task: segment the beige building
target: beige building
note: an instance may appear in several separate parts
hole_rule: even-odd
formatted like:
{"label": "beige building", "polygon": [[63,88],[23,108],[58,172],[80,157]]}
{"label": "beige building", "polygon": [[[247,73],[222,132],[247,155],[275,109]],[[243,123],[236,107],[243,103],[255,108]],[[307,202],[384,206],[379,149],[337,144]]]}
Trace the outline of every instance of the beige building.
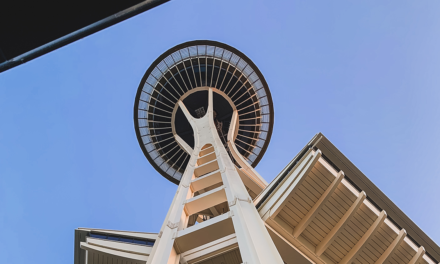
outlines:
{"label": "beige building", "polygon": [[363,174],[321,133],[317,134],[280,173],[271,183],[267,183],[254,169],[264,154],[271,138],[274,116],[273,106],[269,88],[261,73],[252,61],[236,49],[221,43],[210,41],[193,41],[176,46],[163,54],[148,69],[139,86],[134,109],[135,128],[140,145],[146,157],[161,175],[179,186],[159,233],[150,233],[84,228],[75,229],[75,264],[135,263],[150,264],[257,264],[276,263],[298,264],[307,263],[432,264],[440,262],[440,248],[422,231]]}

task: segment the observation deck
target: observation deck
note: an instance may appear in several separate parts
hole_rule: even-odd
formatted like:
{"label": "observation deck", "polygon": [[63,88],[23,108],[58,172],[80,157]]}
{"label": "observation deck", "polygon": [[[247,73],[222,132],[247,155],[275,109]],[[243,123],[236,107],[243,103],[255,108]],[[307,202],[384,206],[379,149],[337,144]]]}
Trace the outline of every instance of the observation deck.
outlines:
{"label": "observation deck", "polygon": [[168,50],[152,63],[141,80],[136,96],[134,110],[134,119],[135,129],[139,144],[148,160],[160,174],[172,182],[178,184],[187,165],[190,157],[183,146],[177,142],[176,136],[181,137],[188,146],[194,147],[194,133],[177,102],[182,101],[194,118],[201,118],[207,110],[208,102],[208,89],[213,87],[214,97],[215,122],[220,136],[226,147],[228,133],[233,111],[238,110],[238,131],[234,143],[238,151],[251,166],[255,167],[259,162],[267,149],[272,133],[274,114],[272,99],[268,86],[262,74],[252,61],[245,55],[234,48],[219,42],[204,40],[197,40],[178,45]]}

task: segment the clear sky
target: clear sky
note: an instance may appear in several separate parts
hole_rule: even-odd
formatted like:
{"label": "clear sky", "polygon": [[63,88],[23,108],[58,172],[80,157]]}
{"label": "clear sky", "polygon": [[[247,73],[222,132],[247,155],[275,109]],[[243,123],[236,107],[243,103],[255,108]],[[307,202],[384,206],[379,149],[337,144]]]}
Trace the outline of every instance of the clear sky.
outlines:
{"label": "clear sky", "polygon": [[272,93],[275,110],[274,132],[268,149],[257,169],[269,183],[280,171],[316,133],[322,132],[399,207],[436,242],[440,244],[440,191],[440,88],[440,1],[417,1],[235,1],[174,0],[168,3],[32,61],[0,74],[0,258],[3,263],[73,263],[74,228],[83,227],[158,232],[177,187],[157,173],[144,156],[136,139],[133,122],[133,107],[136,90],[145,71],[158,56],[175,45],[195,39],[208,39],[223,42],[240,50],[255,62],[267,80]]}

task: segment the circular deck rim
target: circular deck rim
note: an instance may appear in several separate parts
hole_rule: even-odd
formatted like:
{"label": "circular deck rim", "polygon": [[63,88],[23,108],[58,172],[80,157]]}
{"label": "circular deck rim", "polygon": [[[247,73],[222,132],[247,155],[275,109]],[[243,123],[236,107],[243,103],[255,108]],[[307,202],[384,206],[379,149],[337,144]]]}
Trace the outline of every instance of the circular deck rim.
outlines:
{"label": "circular deck rim", "polygon": [[254,70],[262,83],[268,100],[268,104],[270,111],[270,118],[269,127],[266,140],[259,154],[251,165],[252,167],[256,167],[264,155],[270,142],[273,130],[274,118],[274,110],[271,92],[264,76],[252,60],[242,52],[231,46],[221,42],[210,40],[194,40],[179,44],[169,49],[160,55],[149,67],[143,76],[140,82],[136,93],[133,111],[134,113],[133,117],[136,137],[144,155],[152,166],[164,177],[168,180],[178,185],[181,182],[164,171],[157,165],[149,154],[143,142],[139,127],[138,118],[139,101],[144,84],[156,66],[167,57],[177,51],[187,47],[201,45],[208,45],[218,47],[233,52],[248,63]]}

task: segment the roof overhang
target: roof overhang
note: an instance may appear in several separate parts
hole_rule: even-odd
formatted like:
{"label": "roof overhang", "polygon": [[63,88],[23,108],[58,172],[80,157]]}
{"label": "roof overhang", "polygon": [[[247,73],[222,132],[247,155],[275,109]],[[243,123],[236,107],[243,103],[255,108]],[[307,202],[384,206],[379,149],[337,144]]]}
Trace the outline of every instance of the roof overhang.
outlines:
{"label": "roof overhang", "polygon": [[[326,258],[331,252],[322,253],[323,243],[328,242],[329,232],[333,232],[344,216],[349,217],[347,222],[361,221],[364,227],[355,230],[359,237],[355,236],[351,241],[343,241],[348,245],[346,249],[339,248],[343,253],[337,261],[345,260],[360,256],[367,247],[371,247],[372,241],[376,241],[378,236],[383,236],[388,240],[381,246],[392,249],[392,242],[400,242],[394,248],[402,247],[398,251],[410,259],[419,255],[428,263],[437,263],[440,258],[440,248],[376,186],[323,135],[319,132],[254,201],[263,219],[268,226],[290,241],[294,245],[303,249],[316,263],[332,263]],[[326,219],[337,219],[333,221],[317,224],[321,227],[328,226],[322,230],[317,231],[316,222]],[[339,232],[347,232],[342,229],[356,228],[339,225]],[[323,248],[335,247],[331,242]],[[380,255],[386,254],[381,249],[377,249]],[[289,208],[297,213],[290,215]],[[345,199],[336,199],[343,194]],[[332,211],[341,210],[337,215]],[[354,209],[350,217],[349,209]]]}
{"label": "roof overhang", "polygon": [[116,261],[122,261],[120,262],[128,261],[134,264],[145,264],[151,251],[152,247],[150,246],[139,245],[106,239],[102,239],[95,237],[91,237],[90,233],[112,236],[122,236],[127,238],[142,239],[147,239],[154,242],[158,237],[158,233],[151,233],[127,231],[100,229],[86,228],[79,228],[75,230],[74,253],[74,264],[82,264],[91,263],[86,259],[106,259],[108,263],[116,263]]}

